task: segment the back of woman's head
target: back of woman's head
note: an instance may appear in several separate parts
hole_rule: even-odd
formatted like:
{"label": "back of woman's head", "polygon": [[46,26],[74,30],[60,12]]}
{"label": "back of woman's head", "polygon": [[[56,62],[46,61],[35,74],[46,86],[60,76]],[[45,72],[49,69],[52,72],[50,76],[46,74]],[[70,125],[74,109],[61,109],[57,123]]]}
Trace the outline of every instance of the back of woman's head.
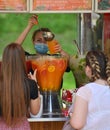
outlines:
{"label": "back of woman's head", "polygon": [[108,57],[101,51],[89,51],[86,56],[86,65],[87,65],[91,68],[92,72],[91,82],[92,81],[94,81],[98,79],[102,79],[107,80],[110,85],[110,80],[109,82],[110,78],[110,61]]}
{"label": "back of woman's head", "polygon": [[4,49],[2,61],[3,66],[1,67],[7,67],[8,65],[8,69],[5,69],[5,71],[8,70],[6,71],[11,71],[10,73],[12,73],[12,71],[11,70],[11,69],[16,72],[16,71],[20,70],[18,71],[22,70],[23,71],[24,69],[24,72],[26,68],[25,63],[25,54],[23,48],[19,45],[15,43],[10,43],[12,44],[7,45],[5,49]]}
{"label": "back of woman's head", "polygon": [[25,93],[24,95],[26,88],[26,82],[25,82],[27,77],[26,68],[25,58],[25,54],[23,48],[19,45],[15,43],[12,43],[5,47],[3,54],[1,67],[0,80],[0,98],[1,116],[3,117],[7,124],[11,125],[12,121],[11,123],[12,120],[16,122],[17,119],[22,117],[25,115],[26,111],[26,102]]}

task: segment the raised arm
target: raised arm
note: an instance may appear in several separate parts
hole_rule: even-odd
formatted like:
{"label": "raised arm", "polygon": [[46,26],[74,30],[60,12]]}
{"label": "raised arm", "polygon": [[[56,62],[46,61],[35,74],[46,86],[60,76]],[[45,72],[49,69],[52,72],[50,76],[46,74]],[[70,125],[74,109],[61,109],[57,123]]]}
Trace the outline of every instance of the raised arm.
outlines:
{"label": "raised arm", "polygon": [[32,15],[29,20],[28,24],[24,30],[16,40],[15,42],[21,45],[22,45],[22,44],[24,41],[26,37],[30,31],[31,29],[34,25],[38,24],[38,18],[37,20],[38,16],[36,15]]}
{"label": "raised arm", "polygon": [[[38,98],[34,99],[31,99],[30,104],[30,109],[31,117],[33,115],[37,115],[39,112],[41,108],[42,104],[42,99],[40,98],[42,98],[38,89]],[[38,69],[36,69],[33,74],[29,74],[28,76],[31,80],[32,79],[37,82],[36,76],[37,70]],[[39,88],[38,84],[37,87]]]}
{"label": "raised arm", "polygon": [[81,97],[80,96],[76,96],[73,108],[73,113],[69,116],[71,116],[70,120],[70,124],[71,124],[73,128],[78,130],[83,128],[85,126],[87,118],[88,108],[88,102]]}

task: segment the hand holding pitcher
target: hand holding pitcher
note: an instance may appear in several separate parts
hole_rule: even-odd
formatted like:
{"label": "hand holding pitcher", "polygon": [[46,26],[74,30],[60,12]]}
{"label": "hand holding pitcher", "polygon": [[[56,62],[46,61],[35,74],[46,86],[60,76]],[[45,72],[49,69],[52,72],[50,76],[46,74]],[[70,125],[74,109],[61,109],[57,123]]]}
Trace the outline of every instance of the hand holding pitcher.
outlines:
{"label": "hand holding pitcher", "polygon": [[61,45],[59,44],[57,40],[53,40],[51,41],[47,41],[48,46],[50,54],[55,54],[60,53],[62,49],[61,50]]}

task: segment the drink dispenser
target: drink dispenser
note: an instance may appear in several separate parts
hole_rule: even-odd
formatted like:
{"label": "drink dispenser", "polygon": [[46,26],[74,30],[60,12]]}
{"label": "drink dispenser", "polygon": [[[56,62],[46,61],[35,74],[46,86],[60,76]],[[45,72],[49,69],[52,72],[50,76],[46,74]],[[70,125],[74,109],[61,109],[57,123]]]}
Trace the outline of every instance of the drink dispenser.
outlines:
{"label": "drink dispenser", "polygon": [[31,58],[31,62],[32,68],[33,70],[37,69],[37,73],[36,75],[38,84],[40,87],[40,91],[43,96],[43,115],[60,115],[61,113],[61,104],[60,99],[61,101],[59,94],[60,94],[60,90],[61,88],[63,75],[66,69],[67,65],[67,59],[64,57],[60,55],[49,55],[43,56],[39,55],[41,56],[34,56]]}

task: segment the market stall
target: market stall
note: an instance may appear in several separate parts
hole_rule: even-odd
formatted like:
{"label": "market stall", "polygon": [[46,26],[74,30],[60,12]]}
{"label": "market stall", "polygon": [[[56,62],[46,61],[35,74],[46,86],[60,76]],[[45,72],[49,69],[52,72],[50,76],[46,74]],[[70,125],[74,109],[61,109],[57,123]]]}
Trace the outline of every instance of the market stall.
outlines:
{"label": "market stall", "polygon": [[[26,0],[16,1],[16,3],[15,3],[10,0],[9,5],[7,5],[7,1],[3,0],[1,0],[0,3],[0,12],[17,13],[25,12],[26,13],[71,13],[78,13],[78,32],[79,36],[78,41],[78,47],[80,51],[77,53],[76,57],[71,56],[71,59],[75,58],[73,59],[74,63],[70,62],[70,67],[74,75],[75,71],[74,70],[74,66],[76,70],[80,70],[80,72],[76,74],[77,78],[80,74],[79,73],[83,74],[83,65],[84,65],[82,61],[83,57],[87,50],[96,49],[100,49],[104,51],[109,55],[110,55],[110,44],[109,46],[110,38],[110,32],[108,28],[110,27],[109,24],[110,16],[109,11],[110,13],[110,5],[107,1],[99,0],[94,0],[96,1],[88,0],[81,0],[75,3],[73,0],[66,0],[62,1],[58,0],[59,1],[55,0],[54,3],[48,0],[43,1],[39,0],[38,1],[32,0]],[[68,111],[63,111],[62,106],[61,108],[62,103],[61,100],[62,102],[61,96],[59,100],[59,92],[61,85],[61,80],[63,76],[65,70],[67,66],[67,63],[65,59],[60,56],[51,56],[49,57],[43,57],[44,63],[43,62],[40,64],[41,59],[38,58],[38,61],[37,61],[31,57],[31,62],[28,58],[28,63],[32,62],[31,63],[31,67],[32,65],[33,69],[37,68],[38,70],[38,76],[37,74],[38,83],[41,87],[41,93],[43,96],[43,106],[42,115],[39,117],[34,117],[28,118],[29,123],[30,121],[31,129],[34,130],[38,129],[41,130],[61,130],[65,122],[68,118],[68,114],[62,113]],[[84,83],[86,81],[77,81],[79,82],[78,87]],[[77,59],[77,67],[74,65],[76,61],[75,59]],[[45,80],[44,76],[45,77],[49,78]],[[50,84],[47,84],[47,80],[48,82]],[[95,42],[95,44],[91,43]],[[80,57],[81,59],[79,62]],[[92,14],[94,13],[95,15]],[[103,13],[108,13],[106,14]],[[104,40],[104,45],[103,43]]]}

